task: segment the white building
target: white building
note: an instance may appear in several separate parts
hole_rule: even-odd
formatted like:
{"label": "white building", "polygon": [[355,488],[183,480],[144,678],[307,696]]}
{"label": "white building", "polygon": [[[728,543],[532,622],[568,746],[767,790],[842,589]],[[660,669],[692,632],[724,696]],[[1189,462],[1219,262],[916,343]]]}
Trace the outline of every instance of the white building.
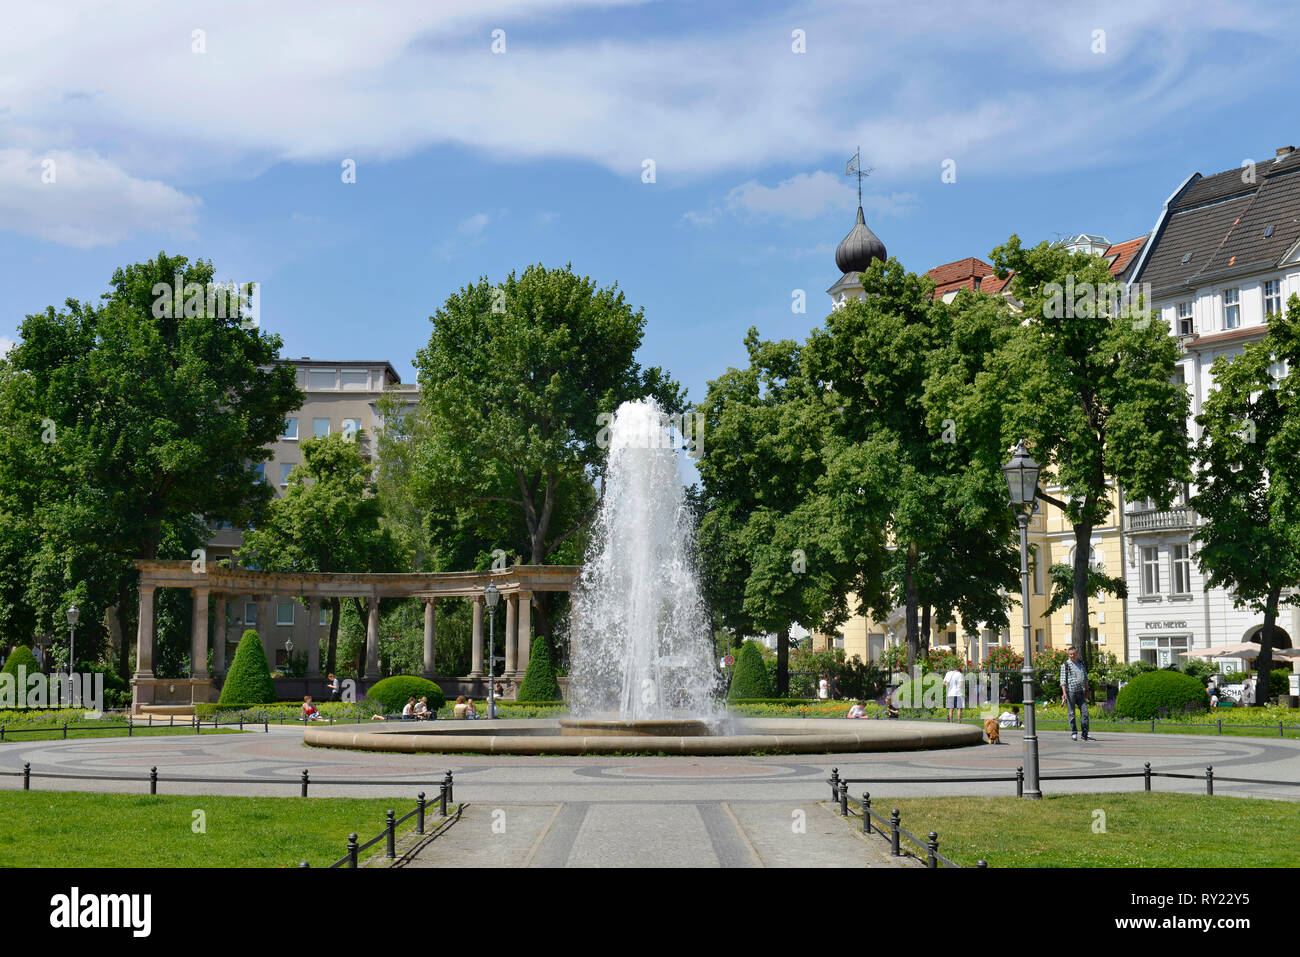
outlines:
{"label": "white building", "polygon": [[[1240,354],[1244,343],[1261,339],[1266,332],[1266,316],[1283,308],[1291,293],[1300,293],[1300,152],[1285,146],[1271,160],[1208,176],[1193,173],[1166,201],[1149,242],[1142,249],[1129,281],[1149,285],[1152,304],[1178,339],[1181,354],[1177,372],[1191,393],[1190,438],[1200,438],[1194,419],[1212,385],[1211,365],[1219,356]],[[1188,490],[1184,489],[1172,509],[1156,510],[1151,502],[1125,502],[1125,575],[1129,591],[1126,658],[1146,660],[1159,665],[1182,661],[1180,651],[1258,638],[1263,615],[1234,607],[1231,596],[1222,588],[1207,589],[1190,538],[1200,520],[1186,505]],[[1300,634],[1300,609],[1282,610],[1273,647],[1289,647]]]}

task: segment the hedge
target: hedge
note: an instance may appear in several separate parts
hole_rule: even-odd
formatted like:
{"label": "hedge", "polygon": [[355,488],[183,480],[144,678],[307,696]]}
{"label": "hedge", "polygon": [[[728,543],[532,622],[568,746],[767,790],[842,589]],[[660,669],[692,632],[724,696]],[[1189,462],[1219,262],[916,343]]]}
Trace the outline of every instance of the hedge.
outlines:
{"label": "hedge", "polygon": [[538,634],[533,641],[527,671],[516,696],[516,701],[529,703],[559,699],[561,694],[551,661],[548,645],[544,636]]}
{"label": "hedge", "polygon": [[1160,670],[1139,675],[1121,689],[1114,709],[1117,715],[1135,720],[1146,720],[1160,715],[1161,709],[1166,709],[1169,714],[1180,714],[1186,711],[1203,711],[1209,708],[1209,699],[1205,688],[1197,678],[1177,672]]}
{"label": "hedge", "polygon": [[747,640],[742,646],[739,651],[727,696],[728,700],[759,699],[772,699],[773,690],[766,666],[757,645],[753,642]]}
{"label": "hedge", "polygon": [[274,704],[277,700],[276,690],[267,663],[264,647],[256,631],[250,629],[245,631],[238,646],[233,662],[224,682],[219,700],[220,704],[239,703]]}
{"label": "hedge", "polygon": [[19,644],[8,657],[3,668],[0,673],[13,675],[17,677],[19,665],[24,666],[26,675],[37,674],[42,670],[29,646]]}
{"label": "hedge", "polygon": [[418,701],[421,697],[427,697],[429,711],[436,711],[442,708],[446,701],[444,693],[437,684],[421,677],[412,675],[397,675],[383,679],[370,688],[365,697],[381,705],[384,713],[393,714],[400,713],[412,696]]}

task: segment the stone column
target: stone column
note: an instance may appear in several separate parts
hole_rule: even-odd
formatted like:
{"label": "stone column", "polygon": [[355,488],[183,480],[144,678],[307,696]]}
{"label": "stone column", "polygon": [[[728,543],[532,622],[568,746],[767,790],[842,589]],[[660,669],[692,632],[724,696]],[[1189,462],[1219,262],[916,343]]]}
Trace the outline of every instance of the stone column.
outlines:
{"label": "stone column", "polygon": [[366,657],[366,673],[363,678],[379,679],[378,646],[379,614],[379,599],[377,595],[371,594],[368,605]]}
{"label": "stone column", "polygon": [[319,624],[321,604],[321,598],[317,596],[310,596],[308,605],[307,648],[307,679],[320,679],[320,628]]}
{"label": "stone column", "polygon": [[423,677],[432,681],[436,675],[435,649],[436,627],[436,599],[425,599],[424,608]]}
{"label": "stone column", "polygon": [[504,652],[504,675],[512,675],[516,670],[516,665],[518,657],[517,634],[517,612],[519,599],[517,593],[505,595],[506,601]]}
{"label": "stone column", "polygon": [[208,647],[208,621],[209,589],[197,587],[192,590],[192,601],[193,605],[191,644],[191,678],[198,680],[209,680],[207,663]]}
{"label": "stone column", "polygon": [[142,584],[139,588],[139,607],[138,618],[136,678],[153,678],[152,663],[154,640],[154,598],[155,586]]}
{"label": "stone column", "polygon": [[518,598],[518,610],[517,653],[516,662],[518,674],[523,675],[526,671],[530,655],[531,639],[531,593],[525,592],[520,592]]}
{"label": "stone column", "polygon": [[227,619],[228,596],[219,595],[215,597],[212,645],[214,654],[213,669],[215,675],[223,675],[226,670],[225,660],[226,642],[228,632]]}
{"label": "stone column", "polygon": [[273,595],[260,595],[256,597],[257,611],[257,623],[255,628],[262,643],[267,659],[268,669],[275,670],[275,647],[273,639],[275,628],[275,601]]}
{"label": "stone column", "polygon": [[472,613],[472,640],[471,644],[472,656],[472,665],[470,677],[482,677],[484,673],[483,667],[484,653],[483,628],[483,609],[484,599],[480,596],[476,596],[471,599],[473,604]]}

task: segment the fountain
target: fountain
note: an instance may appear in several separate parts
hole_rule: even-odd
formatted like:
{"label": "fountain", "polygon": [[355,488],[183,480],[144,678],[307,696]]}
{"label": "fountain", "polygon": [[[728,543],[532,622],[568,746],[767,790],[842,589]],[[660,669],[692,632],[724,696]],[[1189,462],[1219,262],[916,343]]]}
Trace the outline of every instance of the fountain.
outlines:
{"label": "fountain", "polygon": [[678,471],[677,442],[660,407],[650,398],[621,404],[609,425],[609,455],[601,505],[571,614],[570,717],[557,720],[489,720],[305,728],[304,741],[310,745],[390,751],[472,752],[495,754],[601,754],[637,752],[705,755],[919,750],[981,743],[978,727],[930,722],[728,717],[719,704],[712,638],[695,570],[692,525]]}

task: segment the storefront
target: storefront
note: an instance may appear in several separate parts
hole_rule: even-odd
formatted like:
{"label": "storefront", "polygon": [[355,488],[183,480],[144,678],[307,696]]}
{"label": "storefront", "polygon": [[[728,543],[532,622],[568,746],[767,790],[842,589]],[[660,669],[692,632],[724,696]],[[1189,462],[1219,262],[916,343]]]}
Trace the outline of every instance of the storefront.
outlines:
{"label": "storefront", "polygon": [[1188,621],[1178,620],[1166,621],[1150,621],[1139,625],[1138,633],[1140,657],[1140,661],[1162,668],[1172,665],[1181,665],[1188,659],[1185,654],[1192,646],[1192,634]]}

